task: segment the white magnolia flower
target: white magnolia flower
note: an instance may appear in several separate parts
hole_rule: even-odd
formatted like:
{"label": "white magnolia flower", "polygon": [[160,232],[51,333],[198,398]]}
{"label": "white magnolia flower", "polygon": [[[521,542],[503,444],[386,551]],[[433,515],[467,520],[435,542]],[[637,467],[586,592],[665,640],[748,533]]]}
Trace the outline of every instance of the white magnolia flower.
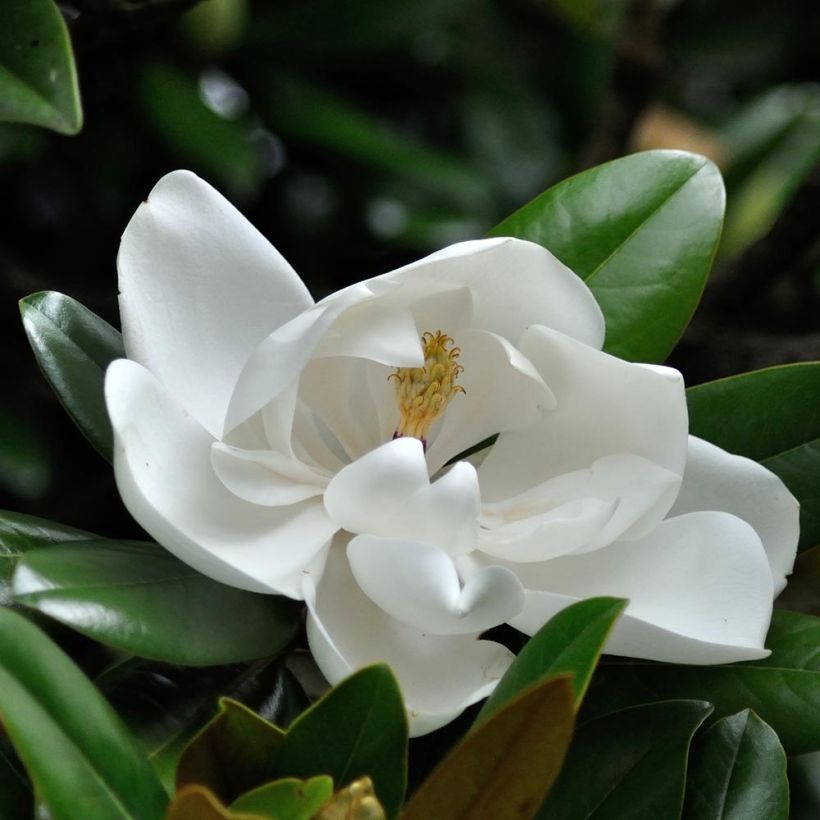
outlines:
{"label": "white magnolia flower", "polygon": [[478,635],[506,621],[531,635],[555,612],[577,600],[603,593],[630,598],[607,649],[612,652],[666,661],[705,663],[761,658],[773,600],[791,567],[797,542],[797,504],[781,482],[763,467],[689,436],[681,374],[667,368],[627,363],[601,352],[605,324],[596,302],[582,281],[539,245],[508,238],[461,243],[386,275],[359,283],[316,303],[280,254],[218,193],[189,172],[175,172],[161,180],[126,228],[119,257],[122,324],[128,359],[111,364],[105,390],[116,440],[115,473],[125,504],[147,531],[184,561],[217,580],[246,589],[304,598],[309,608],[308,635],[316,660],[332,683],[370,661],[387,660],[399,676],[416,734],[435,729],[490,692],[512,659],[507,649]]}

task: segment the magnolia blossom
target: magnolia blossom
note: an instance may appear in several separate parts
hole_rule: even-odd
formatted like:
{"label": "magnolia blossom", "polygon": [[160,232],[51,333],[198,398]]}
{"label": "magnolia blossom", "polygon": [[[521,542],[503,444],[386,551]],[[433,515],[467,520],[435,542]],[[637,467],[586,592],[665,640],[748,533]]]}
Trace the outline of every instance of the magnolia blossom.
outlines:
{"label": "magnolia blossom", "polygon": [[310,649],[331,683],[370,661],[389,661],[401,682],[414,734],[430,732],[491,691],[513,657],[505,647],[480,635],[503,622],[531,634],[569,603],[602,593],[630,600],[606,650],[641,658],[699,664],[761,658],[773,601],[793,563],[798,533],[797,503],[777,477],[753,462],[689,436],[682,377],[670,368],[628,363],[601,352],[605,321],[587,286],[543,247],[508,237],[460,243],[390,273],[360,282],[315,303],[288,263],[225,199],[191,173],[177,172],[162,178],[127,226],[118,259],[123,333],[128,358],[110,365],[105,392],[115,435],[115,471],[120,492],[131,513],[160,543],[201,572],[236,587],[306,600]]}

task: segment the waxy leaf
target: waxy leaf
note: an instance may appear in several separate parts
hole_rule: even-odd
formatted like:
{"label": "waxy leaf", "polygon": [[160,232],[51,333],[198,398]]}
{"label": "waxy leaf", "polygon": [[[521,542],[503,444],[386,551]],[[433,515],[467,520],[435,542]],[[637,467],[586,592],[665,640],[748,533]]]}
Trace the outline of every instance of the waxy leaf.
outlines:
{"label": "waxy leaf", "polygon": [[13,579],[13,600],[39,611],[95,639],[132,654],[187,665],[216,665],[275,655],[289,643],[299,625],[294,605],[280,597],[252,593],[223,585],[196,572],[156,544],[98,539],[64,544],[58,549],[49,548],[29,551],[19,563]]}
{"label": "waxy leaf", "polygon": [[268,820],[267,816],[254,813],[235,812],[225,807],[213,793],[203,786],[192,785],[186,787],[177,794],[170,806],[165,820]]}
{"label": "waxy leaf", "polygon": [[2,24],[0,28],[0,121],[28,123],[49,128],[68,135],[76,134],[82,126],[82,116],[75,64],[67,30],[61,14],[53,0],[26,0],[22,2],[5,1],[2,5]]}
{"label": "waxy leaf", "polygon": [[553,675],[571,673],[574,699],[577,707],[583,698],[604,644],[615,622],[628,602],[622,599],[599,597],[576,603],[559,612],[528,641],[487,700],[476,719],[476,725],[483,722],[505,704],[531,685]]}
{"label": "waxy leaf", "polygon": [[695,746],[687,780],[684,820],[787,820],[789,813],[789,790],[786,772],[786,756],[775,732],[752,711],[745,711],[719,720],[706,731]]}
{"label": "waxy leaf", "polygon": [[255,812],[267,817],[279,817],[291,820],[311,820],[318,811],[333,795],[333,779],[326,776],[318,776],[305,780],[287,778],[268,783],[244,794],[231,805],[231,811]]}
{"label": "waxy leaf", "polygon": [[681,700],[647,704],[609,714],[579,726],[559,778],[537,815],[541,820],[622,820],[626,818],[679,818],[683,801],[689,745],[693,734],[713,709],[706,702]]}
{"label": "waxy leaf", "polygon": [[759,461],[779,476],[800,502],[801,549],[813,546],[820,541],[820,403],[812,398],[820,395],[820,363],[812,362],[768,368],[722,379],[691,388],[687,392],[691,433],[714,443],[730,452]]}
{"label": "waxy leaf", "polygon": [[605,350],[623,359],[659,363],[668,356],[694,313],[710,269],[720,235],[726,198],[719,170],[705,157],[678,151],[658,150],[635,154],[588,170],[557,184],[493,228],[491,235],[520,237],[543,245],[588,283],[606,318]]}
{"label": "waxy leaf", "polygon": [[139,820],[159,820],[163,817],[167,799],[160,783],[134,740],[111,708],[72,661],[39,630],[19,614],[0,608],[0,718],[54,820],[109,820],[116,818]]}
{"label": "waxy leaf", "polygon": [[19,303],[25,330],[42,372],[72,419],[97,450],[110,461],[113,450],[113,435],[105,404],[103,389],[105,369],[110,362],[125,355],[120,333],[102,319],[73,299],[57,292],[40,292],[27,297]]}
{"label": "waxy leaf", "polygon": [[604,714],[631,705],[676,698],[693,697],[709,701],[715,705],[714,719],[751,708],[774,729],[788,754],[800,754],[820,749],[820,618],[783,610],[775,610],[766,644],[773,653],[765,659],[727,665],[703,666],[687,666],[615,659],[599,666],[585,701],[584,715],[588,717]]}
{"label": "waxy leaf", "polygon": [[528,820],[545,796],[558,775],[572,735],[575,707],[573,692],[569,676],[560,676],[539,682],[502,706],[478,727],[471,730],[416,792],[402,815],[402,820],[498,820]]}
{"label": "waxy leaf", "polygon": [[204,785],[226,803],[230,803],[242,794],[269,782],[274,778],[276,758],[285,736],[283,731],[266,721],[238,702],[223,697],[220,701],[220,713],[192,740],[181,757],[177,771],[176,783],[178,789],[193,784]]}
{"label": "waxy leaf", "polygon": [[19,513],[0,510],[0,606],[9,603],[11,594],[10,581],[18,562],[26,552],[33,549],[71,541],[86,540],[96,538],[93,534],[54,522]]}
{"label": "waxy leaf", "polygon": [[322,774],[331,776],[338,787],[343,788],[360,777],[368,776],[372,779],[377,795],[389,817],[395,817],[403,801],[406,783],[408,729],[405,710],[398,685],[388,666],[379,664],[364,668],[339,683],[294,722],[285,736],[276,764],[276,776],[306,778]]}

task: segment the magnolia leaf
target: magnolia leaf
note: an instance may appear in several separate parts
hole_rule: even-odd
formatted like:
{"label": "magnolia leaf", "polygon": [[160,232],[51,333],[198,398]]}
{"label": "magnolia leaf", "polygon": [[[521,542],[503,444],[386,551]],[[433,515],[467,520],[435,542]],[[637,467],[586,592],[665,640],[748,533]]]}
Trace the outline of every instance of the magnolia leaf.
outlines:
{"label": "magnolia leaf", "polygon": [[203,786],[195,785],[188,785],[178,793],[169,807],[168,813],[165,820],[269,820],[269,816],[253,813],[235,812],[226,808],[213,793]]}
{"label": "magnolia leaf", "polygon": [[141,820],[161,820],[168,800],[160,783],[137,744],[113,710],[73,662],[38,629],[20,615],[0,608],[0,719],[54,820],[110,820],[114,818]]}
{"label": "magnolia leaf", "polygon": [[771,655],[764,659],[735,664],[706,666],[686,666],[621,659],[612,659],[599,666],[585,701],[584,717],[597,716],[636,704],[686,697],[707,700],[715,705],[714,719],[751,708],[776,732],[788,754],[799,754],[820,750],[820,634],[820,618],[783,610],[775,610],[767,640]]}
{"label": "magnolia leaf", "polygon": [[82,125],[82,116],[75,64],[66,25],[58,8],[52,0],[25,0],[25,2],[3,2],[2,21],[0,28],[0,121],[27,123],[46,127],[67,135],[77,134]]}
{"label": "magnolia leaf", "polygon": [[789,788],[786,773],[786,756],[775,732],[749,709],[719,720],[704,733],[694,751],[687,781],[684,820],[729,820],[736,817],[745,820],[787,820],[789,813]]}
{"label": "magnolia leaf", "polygon": [[205,786],[224,801],[230,803],[243,794],[274,779],[275,761],[285,736],[284,732],[236,701],[224,698],[220,702],[220,713],[191,741],[179,761],[176,780],[178,790],[197,783]]}
{"label": "magnolia leaf", "polygon": [[[256,812],[267,817],[286,818],[290,820],[312,820],[321,816],[318,812],[333,795],[333,779],[326,776],[318,776],[305,780],[287,778],[274,781],[259,787],[240,796],[231,806],[231,811]],[[343,814],[343,818],[351,816]]]}
{"label": "magnolia leaf", "polygon": [[693,734],[713,709],[706,702],[681,700],[647,704],[613,713],[580,725],[558,780],[536,816],[543,820],[622,820],[626,817],[645,818],[677,818],[681,814],[689,746]]}
{"label": "magnolia leaf", "polygon": [[801,549],[820,543],[820,493],[816,490],[820,483],[820,414],[816,403],[805,398],[820,394],[820,362],[811,362],[774,367],[733,376],[693,387],[687,391],[691,433],[714,443],[730,452],[759,461],[779,476],[800,502]]}
{"label": "magnolia leaf", "polygon": [[355,781],[345,788],[335,794],[316,814],[312,820],[386,820],[387,816],[383,808],[375,795],[372,782],[369,777],[364,777]]}
{"label": "magnolia leaf", "polygon": [[528,820],[540,804],[558,775],[572,735],[575,705],[570,676],[564,675],[539,682],[505,704],[480,725],[470,731],[415,793],[402,816],[402,820],[498,820]]}
{"label": "magnolia leaf", "polygon": [[49,616],[97,640],[136,655],[187,665],[216,665],[274,655],[281,651],[294,635],[298,625],[295,607],[285,598],[243,591],[217,582],[198,573],[156,544],[101,539],[63,544],[59,551],[54,548],[31,550],[19,561],[13,580],[13,600]]}
{"label": "magnolia leaf", "polygon": [[526,644],[485,703],[476,720],[476,725],[484,721],[530,685],[553,675],[565,673],[572,674],[573,692],[577,708],[583,698],[604,644],[615,622],[628,602],[621,599],[601,597],[582,601],[565,608],[544,625]]}
{"label": "magnolia leaf", "polygon": [[605,350],[621,358],[644,362],[664,362],[688,324],[699,301],[717,247],[724,213],[725,193],[718,168],[704,157],[679,151],[657,150],[634,154],[585,171],[555,185],[496,226],[490,235],[520,237],[543,245],[588,283],[606,318]]}
{"label": "magnolia leaf", "polygon": [[103,389],[105,369],[110,362],[125,355],[120,333],[98,316],[73,299],[60,293],[48,291],[33,294],[20,301],[20,309],[25,330],[42,372],[75,424],[101,454],[110,461],[113,453],[113,434],[105,405]]}
{"label": "magnolia leaf", "polygon": [[71,541],[86,540],[96,538],[93,534],[58,523],[14,512],[0,510],[0,606],[9,603],[11,594],[10,581],[19,561],[27,551],[38,548]]}
{"label": "magnolia leaf", "polygon": [[388,666],[380,664],[364,668],[339,683],[294,722],[284,738],[276,763],[276,776],[306,778],[322,774],[331,776],[338,786],[343,787],[363,776],[371,777],[377,795],[389,817],[396,817],[403,800],[406,784],[408,729],[405,710],[398,685]]}

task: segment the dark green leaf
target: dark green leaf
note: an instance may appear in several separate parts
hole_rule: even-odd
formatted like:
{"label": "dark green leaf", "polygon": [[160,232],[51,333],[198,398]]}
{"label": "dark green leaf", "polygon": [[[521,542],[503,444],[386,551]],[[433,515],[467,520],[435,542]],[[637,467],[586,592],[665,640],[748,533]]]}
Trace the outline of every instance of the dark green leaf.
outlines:
{"label": "dark green leaf", "polygon": [[310,820],[316,813],[333,795],[333,779],[326,776],[319,776],[304,780],[292,778],[283,779],[269,783],[244,794],[231,805],[230,810],[240,812],[254,812],[266,816],[291,820]]}
{"label": "dark green leaf", "polygon": [[528,239],[543,245],[588,283],[604,313],[607,327],[605,350],[628,360],[659,362],[667,357],[691,318],[702,292],[720,235],[725,197],[719,170],[705,157],[676,151],[650,151],[622,158],[582,173],[557,184],[499,224],[490,234]]}
{"label": "dark green leaf", "polygon": [[64,134],[76,134],[82,126],[82,114],[74,60],[68,33],[60,11],[52,0],[26,0],[26,2],[4,2],[0,30],[0,121],[23,122],[50,128]]}
{"label": "dark green leaf", "polygon": [[681,700],[647,704],[612,713],[579,726],[559,778],[537,816],[546,820],[623,820],[627,818],[660,818],[671,820],[681,816],[689,745],[693,734],[713,708],[706,702]]}
{"label": "dark green leaf", "polygon": [[281,597],[252,593],[223,585],[196,572],[156,544],[99,540],[65,544],[59,549],[30,550],[19,564],[13,580],[13,598],[95,639],[132,654],[186,665],[216,665],[268,656],[279,653],[293,637],[298,626],[295,606]]}
{"label": "dark green leaf", "polygon": [[32,816],[33,804],[33,791],[32,786],[8,738],[2,737],[0,741],[0,820],[17,820]]}
{"label": "dark green leaf", "polygon": [[786,756],[775,732],[752,711],[745,710],[737,714],[723,718],[710,727],[696,745],[687,781],[687,793],[684,817],[688,820],[778,820],[787,820],[789,813],[789,790],[786,772]]}
{"label": "dark green leaf", "polygon": [[178,789],[195,784],[204,785],[227,804],[246,792],[273,780],[277,755],[285,737],[284,732],[255,714],[240,703],[227,699],[221,699],[219,713],[190,743],[181,757],[177,771],[176,784]]}
{"label": "dark green leaf", "polygon": [[463,739],[414,795],[402,816],[402,820],[499,820],[529,820],[557,777],[571,739],[575,713],[574,698],[569,676],[560,676],[541,681],[509,701]]}
{"label": "dark green leaf", "polygon": [[820,402],[806,399],[820,394],[820,363],[812,362],[775,367],[733,376],[690,388],[687,392],[691,433],[717,444],[730,452],[760,461],[782,479],[801,503],[801,549],[815,545],[820,539],[820,414]]}
{"label": "dark green leaf", "polygon": [[164,791],[138,746],[111,708],[69,658],[23,617],[9,610],[0,610],[0,713],[5,728],[55,820],[109,820],[116,818],[139,820],[161,820],[167,802]]}
{"label": "dark green leaf", "polygon": [[376,793],[390,818],[396,816],[403,800],[406,784],[408,727],[405,711],[398,685],[387,665],[379,664],[362,669],[338,684],[293,723],[284,740],[276,765],[276,776],[306,778],[322,774],[330,775],[338,787],[344,787],[357,778],[367,775],[372,779]]}
{"label": "dark green leaf", "polygon": [[125,355],[120,334],[105,321],[71,298],[60,293],[48,291],[36,293],[20,301],[20,308],[25,330],[43,374],[78,427],[102,455],[111,460],[113,448],[113,436],[104,400],[103,387],[105,369],[110,362]]}
{"label": "dark green leaf", "polygon": [[674,698],[693,697],[709,701],[715,705],[715,719],[751,708],[777,733],[788,755],[820,750],[820,618],[782,610],[775,610],[767,641],[772,653],[768,658],[737,664],[709,666],[682,666],[638,661],[616,660],[600,665],[587,696],[584,709],[587,716],[601,715],[631,705]]}
{"label": "dark green leaf", "polygon": [[6,605],[10,600],[10,581],[19,560],[28,550],[60,543],[95,538],[93,534],[54,522],[19,513],[0,510],[0,605]]}
{"label": "dark green leaf", "polygon": [[481,723],[511,699],[533,684],[550,676],[565,673],[571,673],[576,709],[582,700],[601,652],[602,647],[614,624],[626,605],[626,600],[601,597],[579,602],[561,611],[543,626],[526,644],[485,703],[476,720],[476,724]]}

